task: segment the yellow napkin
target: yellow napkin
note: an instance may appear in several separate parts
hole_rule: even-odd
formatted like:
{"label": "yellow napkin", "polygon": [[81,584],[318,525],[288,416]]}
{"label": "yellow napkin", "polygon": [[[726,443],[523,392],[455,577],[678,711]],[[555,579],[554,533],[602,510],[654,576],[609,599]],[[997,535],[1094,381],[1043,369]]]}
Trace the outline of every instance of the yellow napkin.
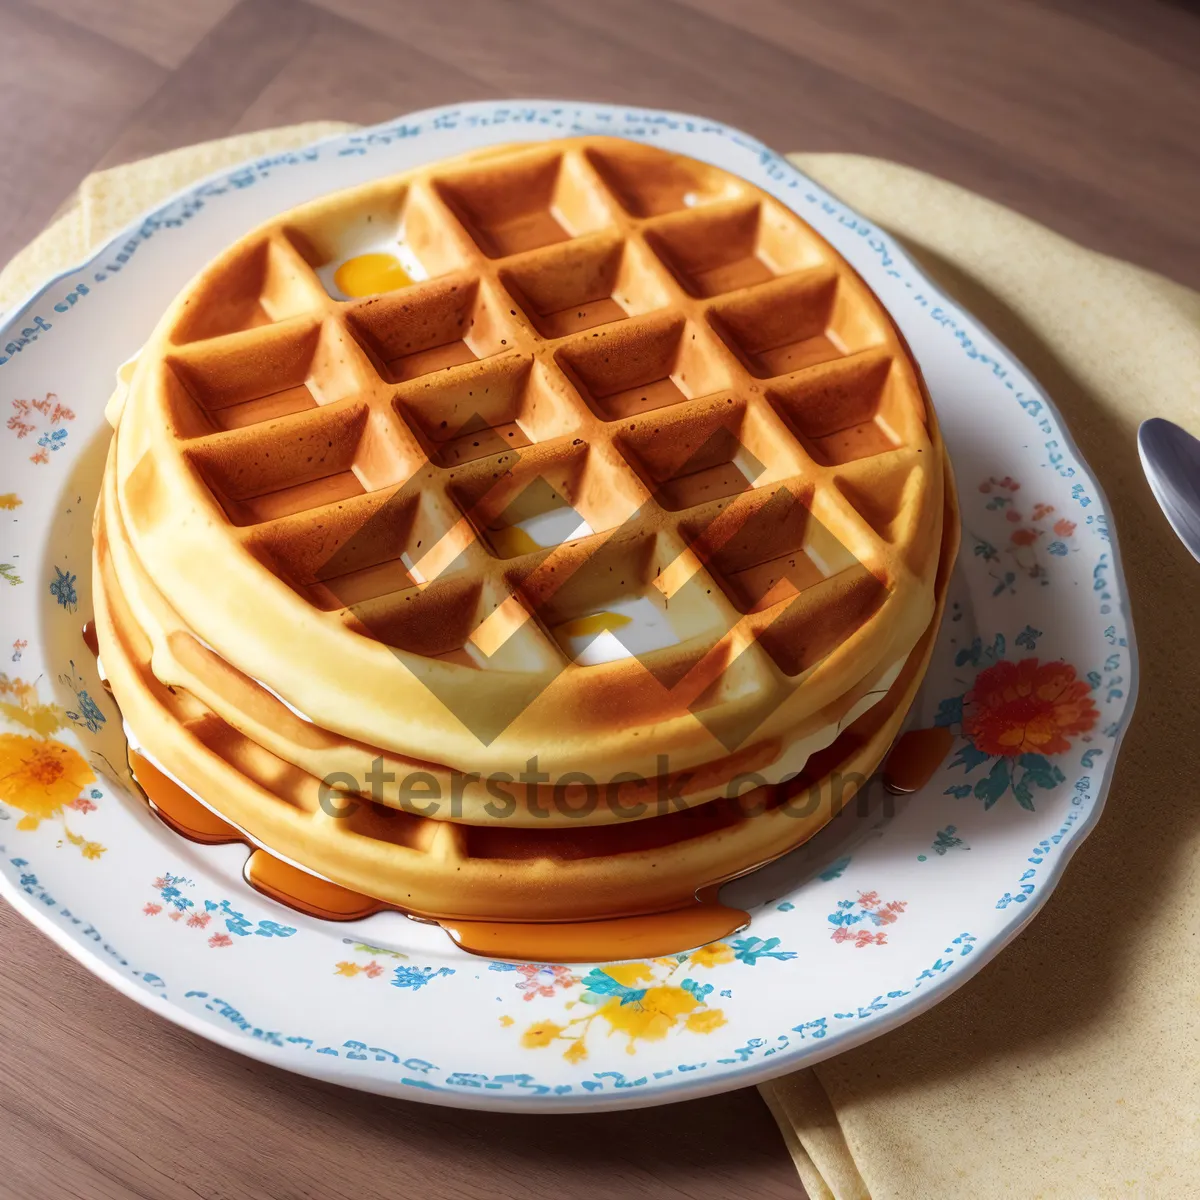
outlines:
{"label": "yellow napkin", "polygon": [[89,175],[82,182],[73,201],[64,207],[57,219],[0,271],[0,313],[52,276],[77,266],[90,252],[146,210],[207,175],[263,155],[306,145],[318,139],[356,127],[343,122],[323,121],[249,133],[187,147]]}
{"label": "yellow napkin", "polygon": [[994,963],[942,1004],[892,1034],[761,1089],[780,1124],[812,1200],[1091,1197],[1179,1198],[1200,1195],[1200,892],[1200,569],[1174,537],[1152,498],[1136,457],[1135,432],[1140,419],[1161,414],[1200,433],[1200,295],[1148,272],[1090,252],[989,201],[909,169],[860,157],[794,156],[799,165],[869,217],[900,235],[925,269],[1018,356],[1052,396],[1107,495],[1130,590],[1141,665],[1140,701],[1123,745],[1105,814],[1040,916]]}
{"label": "yellow napkin", "polygon": [[[1142,1200],[1200,1195],[1200,805],[1195,791],[1200,772],[1200,572],[1159,514],[1137,464],[1134,436],[1138,420],[1155,413],[1200,428],[1200,296],[1143,270],[1094,254],[995,204],[915,171],[877,160],[831,155],[795,155],[798,165],[874,220],[900,235],[927,271],[1017,354],[1054,398],[1107,493],[1133,601],[1141,662],[1141,697],[1102,820],[1034,925],[975,979],[928,1014],[856,1050],[762,1088],[813,1200],[901,1200],[1137,1197]],[[0,309],[18,299],[48,275],[68,268],[133,216],[204,174],[262,153],[302,144],[348,126],[325,122],[230,138],[102,172],[83,181],[76,204],[0,273]]]}
{"label": "yellow napkin", "polygon": [[937,1008],[875,1042],[762,1088],[813,1200],[957,1198],[1178,1198],[1200,1194],[1200,804],[1195,794],[1200,765],[1200,570],[1171,533],[1140,471],[1133,437],[1140,419],[1160,414],[1200,432],[1200,295],[1126,263],[1091,253],[998,205],[909,169],[860,157],[796,156],[798,164],[869,217],[899,234],[926,270],[1022,359],[1055,401],[1109,499],[1130,592],[1141,663],[1140,701],[1124,743],[1105,813],[1041,915],[992,965]]}

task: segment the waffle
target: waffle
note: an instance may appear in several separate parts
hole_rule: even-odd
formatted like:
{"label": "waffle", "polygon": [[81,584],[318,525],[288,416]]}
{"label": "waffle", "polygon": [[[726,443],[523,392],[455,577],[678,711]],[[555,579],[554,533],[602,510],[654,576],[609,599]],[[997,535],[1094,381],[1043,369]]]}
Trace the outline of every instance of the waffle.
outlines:
{"label": "waffle", "polygon": [[672,910],[691,901],[699,888],[731,879],[795,848],[833,818],[877,768],[897,734],[924,674],[939,624],[959,535],[953,490],[948,481],[933,617],[883,698],[852,721],[790,781],[652,819],[609,825],[536,830],[497,823],[485,826],[424,818],[363,800],[335,815],[318,801],[319,781],[247,739],[186,690],[166,686],[149,667],[150,645],[114,582],[102,507],[97,537],[97,622],[106,674],[143,752],[255,842],[329,880],[419,915],[448,920],[570,921]]}
{"label": "waffle", "polygon": [[[197,697],[212,713],[267,750],[317,778],[362,778],[378,759],[380,784],[371,794],[380,803],[430,814],[428,802],[405,801],[404,782],[419,772],[440,797],[449,797],[451,802],[437,805],[435,817],[480,825],[495,819],[496,799],[479,779],[468,780],[438,764],[407,759],[349,740],[307,722],[269,690],[221,659],[213,650],[179,629],[178,617],[133,556],[126,541],[121,513],[115,502],[114,471],[107,471],[101,507],[103,559],[97,570],[98,587],[123,597],[143,634],[150,623],[172,654],[170,674],[175,686]],[[571,793],[543,783],[517,789],[502,818],[510,824],[532,826],[564,822],[594,824],[641,818],[657,811],[659,796],[670,795],[674,807],[690,807],[727,791],[731,780],[754,773],[780,779],[802,768],[810,754],[825,747],[858,710],[884,695],[903,664],[897,663],[861,681],[788,737],[757,741],[717,761],[661,777],[633,780],[605,789],[604,802],[584,813]],[[161,658],[154,655],[157,670],[161,670]]]}
{"label": "waffle", "polygon": [[[849,267],[796,216],[745,182],[706,165],[616,139],[586,138],[489,150],[339,194],[289,213],[247,235],[200,274],[168,310],[115,399],[108,565],[118,576],[137,670],[198,707],[194,720],[223,726],[289,772],[317,778],[377,755],[443,772],[521,775],[533,757],[552,780],[580,770],[598,779],[696,770],[692,800],[709,803],[743,769],[791,774],[864,704],[883,695],[933,618],[945,487],[936,427],[913,364],[885,312]],[[546,546],[539,530],[560,517],[576,524]],[[374,261],[380,244],[403,247],[400,267]],[[611,628],[627,603],[646,616]],[[97,614],[106,662],[116,644]],[[123,674],[112,670],[114,692],[124,707]],[[599,642],[624,653],[593,661]],[[355,298],[364,284],[392,289]]]}

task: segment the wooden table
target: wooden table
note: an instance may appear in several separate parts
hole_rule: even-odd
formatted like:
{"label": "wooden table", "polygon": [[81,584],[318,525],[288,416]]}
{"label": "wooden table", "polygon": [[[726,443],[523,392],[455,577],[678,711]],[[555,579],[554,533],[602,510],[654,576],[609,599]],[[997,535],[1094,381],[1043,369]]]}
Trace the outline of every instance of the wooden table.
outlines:
{"label": "wooden table", "polygon": [[[1196,210],[1200,187],[1200,17],[1188,0],[883,0],[589,0],[406,0],[185,0],[0,0],[0,105],[5,129],[0,168],[0,260],[34,236],[88,170],[228,133],[322,117],[370,123],[434,104],[499,96],[569,96],[689,110],[738,124],[780,149],[855,151],[908,162],[1008,204],[1078,240],[1200,287]],[[10,912],[0,908],[0,1198],[171,1199],[449,1197],[802,1197],[802,1189],[766,1110],[755,1091],[640,1112],[551,1119],[456,1112],[343,1091],[266,1068],[158,1021],[96,980]]]}

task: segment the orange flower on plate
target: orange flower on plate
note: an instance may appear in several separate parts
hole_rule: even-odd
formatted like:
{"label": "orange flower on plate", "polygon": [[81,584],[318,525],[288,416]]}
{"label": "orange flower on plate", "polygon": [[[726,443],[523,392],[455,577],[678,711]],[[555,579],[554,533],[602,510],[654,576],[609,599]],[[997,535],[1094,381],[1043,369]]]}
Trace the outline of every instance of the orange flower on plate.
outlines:
{"label": "orange flower on plate", "polygon": [[63,807],[75,799],[84,788],[95,782],[95,773],[79,753],[63,743],[17,734],[0,734],[0,793],[5,801],[26,814],[17,827],[33,830],[42,820],[61,816]]}
{"label": "orange flower on plate", "polygon": [[1087,682],[1077,679],[1074,667],[1062,662],[1041,663],[1034,657],[1015,662],[1001,661],[981,672],[965,699],[963,731],[979,750],[990,755],[1013,757],[1028,753],[1052,755],[1070,750],[1069,736],[1090,732],[1099,718]]}

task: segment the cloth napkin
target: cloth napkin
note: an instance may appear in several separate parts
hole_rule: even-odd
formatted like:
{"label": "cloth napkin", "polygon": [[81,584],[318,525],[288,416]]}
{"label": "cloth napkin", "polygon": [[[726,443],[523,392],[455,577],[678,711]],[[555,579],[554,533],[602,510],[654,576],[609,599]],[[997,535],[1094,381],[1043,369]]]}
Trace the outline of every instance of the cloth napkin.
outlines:
{"label": "cloth napkin", "polygon": [[[1030,368],[1056,402],[1107,494],[1132,598],[1141,665],[1140,700],[1126,735],[1104,817],[1033,924],[982,973],[931,1011],[874,1042],[762,1087],[812,1200],[1181,1198],[1200,1195],[1200,707],[1200,569],[1169,531],[1140,472],[1133,438],[1140,419],[1160,414],[1200,432],[1200,295],[1158,276],[1086,250],[1000,206],[922,173],[889,162],[843,155],[792,155],[799,167],[902,240],[929,274],[987,326]],[[350,127],[329,121],[228,138],[90,175],[55,223],[0,272],[0,309],[13,303],[48,276],[69,268],[134,216],[199,177],[257,155],[296,146]]]}

